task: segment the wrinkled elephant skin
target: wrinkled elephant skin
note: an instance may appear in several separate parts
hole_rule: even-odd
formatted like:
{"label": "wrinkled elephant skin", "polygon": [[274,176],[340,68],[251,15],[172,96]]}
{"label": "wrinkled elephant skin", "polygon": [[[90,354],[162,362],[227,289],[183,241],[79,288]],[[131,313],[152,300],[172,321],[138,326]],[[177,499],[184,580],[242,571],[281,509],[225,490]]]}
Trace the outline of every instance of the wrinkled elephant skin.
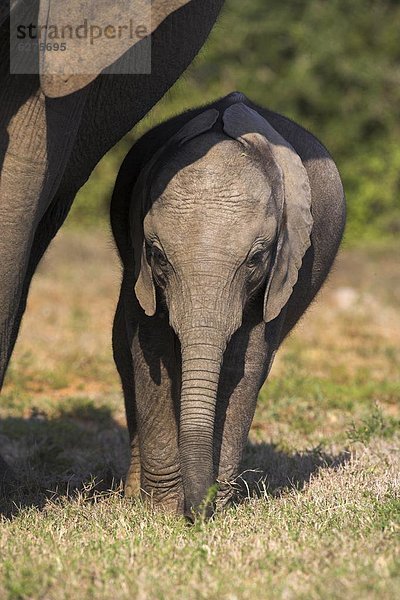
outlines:
{"label": "wrinkled elephant skin", "polygon": [[111,205],[112,228],[124,269],[113,334],[114,355],[123,385],[133,457],[125,488],[130,495],[142,490],[154,503],[187,515],[204,511],[208,491],[218,479],[220,483],[219,495],[223,501],[229,496],[229,482],[239,475],[240,464],[260,389],[266,379],[278,347],[311,302],[327,276],[341,240],[346,215],[341,179],[327,151],[312,134],[284,117],[252,104],[244,95],[236,92],[209,106],[182,114],[145,135],[129,152],[120,170]]}

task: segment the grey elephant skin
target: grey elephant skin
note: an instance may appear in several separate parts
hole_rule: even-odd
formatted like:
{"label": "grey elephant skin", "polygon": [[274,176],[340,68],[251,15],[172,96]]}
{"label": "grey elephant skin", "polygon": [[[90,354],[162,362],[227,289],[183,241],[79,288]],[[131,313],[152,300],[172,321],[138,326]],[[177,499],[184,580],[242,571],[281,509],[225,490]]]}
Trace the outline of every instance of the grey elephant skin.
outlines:
{"label": "grey elephant skin", "polygon": [[237,477],[260,388],[266,379],[278,347],[308,307],[328,275],[342,237],[345,221],[345,200],[338,170],[324,146],[309,132],[287,118],[253,104],[241,93],[233,93],[213,104],[184,113],[148,132],[131,148],[119,172],[111,205],[112,229],[123,266],[123,280],[113,328],[113,353],[122,383],[131,442],[131,463],[125,484],[126,494],[136,496],[140,491],[155,504],[189,517],[204,508],[209,487],[218,481],[221,502],[228,500],[232,487],[228,484]]}
{"label": "grey elephant skin", "polygon": [[[8,2],[0,11],[0,367],[0,390],[17,336],[32,277],[41,258],[66,217],[76,194],[104,154],[136,124],[166,92],[191,62],[206,39],[223,5],[223,0],[156,0],[150,4],[145,0],[71,0],[67,2],[51,2],[47,0],[14,0],[10,3],[13,13],[10,20]],[[36,67],[37,74],[10,74],[10,33],[20,23],[81,24],[84,14],[92,15],[96,23],[113,23],[114,16],[126,23],[140,11],[147,11],[145,21],[150,24],[151,39],[134,39],[129,47],[103,38],[81,50],[73,47],[69,53],[45,51]],[[151,74],[120,74],[128,63],[133,65],[151,46]],[[0,457],[0,484],[11,476],[8,467]],[[65,73],[52,76],[54,66],[63,68]],[[84,68],[86,74],[76,73],[77,64]],[[75,45],[78,40],[68,40],[68,48]],[[101,70],[108,66],[107,74]]]}

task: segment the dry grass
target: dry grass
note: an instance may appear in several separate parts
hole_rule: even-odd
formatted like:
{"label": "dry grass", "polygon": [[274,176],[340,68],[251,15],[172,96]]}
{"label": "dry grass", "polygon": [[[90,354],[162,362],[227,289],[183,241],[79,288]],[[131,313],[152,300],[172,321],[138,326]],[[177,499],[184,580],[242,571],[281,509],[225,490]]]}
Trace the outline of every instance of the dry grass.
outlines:
{"label": "dry grass", "polygon": [[0,448],[21,478],[7,501],[3,499],[0,544],[0,598],[219,598],[223,599],[278,598],[397,598],[400,585],[400,468],[399,419],[400,307],[399,248],[345,251],[324,291],[279,354],[268,385],[262,390],[245,460],[243,478],[237,482],[243,501],[208,522],[188,528],[184,523],[123,499],[119,482],[127,465],[127,439],[121,394],[111,355],[110,333],[120,274],[111,243],[105,234],[65,231],[58,237],[36,276],[19,340],[1,400]]}

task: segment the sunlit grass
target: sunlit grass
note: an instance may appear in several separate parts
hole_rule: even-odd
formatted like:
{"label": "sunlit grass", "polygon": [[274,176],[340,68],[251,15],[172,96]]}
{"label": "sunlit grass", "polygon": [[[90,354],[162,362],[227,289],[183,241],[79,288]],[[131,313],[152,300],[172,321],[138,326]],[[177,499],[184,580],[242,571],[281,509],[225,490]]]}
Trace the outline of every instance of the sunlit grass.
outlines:
{"label": "sunlit grass", "polygon": [[399,283],[394,251],[346,251],[321,297],[282,347],[266,386],[262,389],[240,478],[232,483],[237,490],[237,503],[212,519],[189,528],[183,520],[151,511],[150,507],[123,498],[121,484],[129,458],[122,396],[111,353],[111,324],[121,273],[105,234],[62,233],[46,258],[34,282],[23,327],[1,399],[0,448],[19,476],[1,503],[0,568],[0,598],[190,598],[247,599],[396,598],[400,584],[400,443],[400,384],[398,371],[400,342]]}

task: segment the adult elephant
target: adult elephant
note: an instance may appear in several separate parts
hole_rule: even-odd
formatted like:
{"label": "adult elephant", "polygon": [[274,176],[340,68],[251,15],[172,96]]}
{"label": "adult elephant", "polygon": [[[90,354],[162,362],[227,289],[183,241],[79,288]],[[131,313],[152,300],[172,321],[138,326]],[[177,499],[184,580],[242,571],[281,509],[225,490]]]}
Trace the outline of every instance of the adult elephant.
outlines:
{"label": "adult elephant", "polygon": [[[0,13],[0,244],[0,389],[17,336],[32,276],[44,252],[66,217],[76,194],[104,154],[134,126],[168,90],[190,63],[204,43],[223,5],[223,0],[155,0],[150,3],[144,0],[71,0],[67,2],[55,2],[51,0],[11,0],[11,13],[2,9]],[[141,36],[130,40],[96,39],[96,44],[88,42],[82,51],[71,39],[72,49],[61,57],[61,53],[51,52],[46,45],[37,62],[38,69],[24,70],[10,51],[10,42],[21,23],[45,26],[53,23],[78,25],[86,19],[96,19],[97,23],[129,22],[132,14],[136,23],[148,23],[148,30],[141,28]],[[137,63],[151,47],[151,73],[127,74],[127,66]],[[5,468],[0,458],[0,473]]]}

